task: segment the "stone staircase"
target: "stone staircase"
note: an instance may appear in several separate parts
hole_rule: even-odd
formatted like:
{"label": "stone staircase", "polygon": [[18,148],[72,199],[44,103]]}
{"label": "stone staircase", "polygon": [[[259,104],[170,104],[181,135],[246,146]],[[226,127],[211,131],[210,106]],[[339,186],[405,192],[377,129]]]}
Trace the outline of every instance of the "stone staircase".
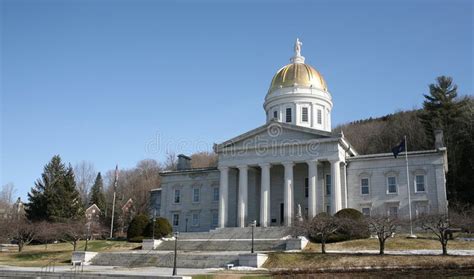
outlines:
{"label": "stone staircase", "polygon": [[[251,251],[251,228],[247,227],[245,228],[221,228],[213,230],[209,232],[201,232],[179,233],[177,249],[181,251]],[[254,229],[254,250],[259,252],[262,251],[278,251],[285,250],[286,246],[286,242],[285,238],[289,235],[288,228],[279,227],[262,228],[258,227]],[[174,250],[174,241],[165,241],[158,246],[156,250],[163,251],[170,251]]]}
{"label": "stone staircase", "polygon": [[[251,232],[252,228],[221,228],[213,230],[209,232],[197,232],[179,233],[177,249],[178,251],[177,262],[177,266],[185,268],[211,268],[226,267],[228,264],[239,265],[239,254],[245,254],[250,252],[251,248]],[[95,257],[91,259],[90,264],[95,265],[132,267],[150,266],[163,267],[172,267],[175,241],[173,240],[162,241],[155,250],[142,250],[122,252],[112,252],[98,253]],[[287,245],[289,232],[287,228],[283,227],[278,227],[262,228],[258,227],[254,229],[254,252],[277,251],[287,250]]]}
{"label": "stone staircase", "polygon": [[[160,267],[173,267],[174,253],[172,252],[148,251],[134,251],[132,252],[118,252],[98,253],[91,261],[92,265],[110,266],[135,267],[151,266]],[[177,266],[183,268],[212,268],[225,267],[230,264],[238,265],[239,257],[238,253],[234,253],[218,254],[209,252],[203,253],[191,253],[179,252],[177,258]]]}

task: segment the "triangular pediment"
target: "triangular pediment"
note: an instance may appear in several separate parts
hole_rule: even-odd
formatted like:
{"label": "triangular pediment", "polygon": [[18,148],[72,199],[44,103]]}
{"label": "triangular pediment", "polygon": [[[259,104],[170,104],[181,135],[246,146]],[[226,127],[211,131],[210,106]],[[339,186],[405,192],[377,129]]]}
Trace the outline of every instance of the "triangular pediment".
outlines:
{"label": "triangular pediment", "polygon": [[300,142],[320,139],[331,138],[331,133],[294,125],[272,121],[264,125],[226,141],[216,146],[216,151],[222,150],[230,147],[234,148],[243,147],[252,147],[260,145],[269,145],[290,144],[294,142]]}

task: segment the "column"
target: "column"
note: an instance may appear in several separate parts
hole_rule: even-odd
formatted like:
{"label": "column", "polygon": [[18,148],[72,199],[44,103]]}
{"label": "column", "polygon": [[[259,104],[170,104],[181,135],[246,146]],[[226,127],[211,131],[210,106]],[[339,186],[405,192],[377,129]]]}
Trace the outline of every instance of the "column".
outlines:
{"label": "column", "polygon": [[292,222],[293,214],[293,169],[294,163],[292,162],[285,162],[284,164],[283,162],[284,168],[284,219],[286,226],[291,226]]}
{"label": "column", "polygon": [[248,166],[244,165],[246,166],[238,166],[239,172],[239,182],[238,205],[238,213],[237,218],[238,218],[237,222],[239,227],[245,227],[247,218],[248,206]]}
{"label": "column", "polygon": [[318,171],[317,166],[318,168],[318,161],[316,160],[309,160],[311,161],[307,161],[308,169],[308,218],[311,219],[316,216],[317,212],[317,192]]}
{"label": "column", "polygon": [[271,165],[268,163],[258,165],[261,167],[261,190],[260,213],[260,226],[265,227],[271,226],[270,225],[270,173],[270,169]]}
{"label": "column", "polygon": [[331,165],[331,190],[332,198],[331,209],[331,213],[334,214],[339,211],[342,207],[342,203],[340,173],[340,160],[330,161]]}
{"label": "column", "polygon": [[219,199],[219,226],[220,228],[224,228],[226,226],[228,217],[228,178],[229,168],[227,167],[219,167],[220,173],[220,178]]}

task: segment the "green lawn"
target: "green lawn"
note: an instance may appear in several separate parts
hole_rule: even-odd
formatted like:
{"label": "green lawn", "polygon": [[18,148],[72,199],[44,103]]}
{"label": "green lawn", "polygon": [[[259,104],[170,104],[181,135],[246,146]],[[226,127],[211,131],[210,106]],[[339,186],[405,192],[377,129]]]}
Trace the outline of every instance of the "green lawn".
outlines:
{"label": "green lawn", "polygon": [[[25,246],[24,250],[20,253],[16,252],[6,252],[0,253],[0,265],[31,266],[44,266],[53,261],[55,265],[65,265],[70,263],[71,253],[73,250],[73,246],[68,243],[57,243],[59,244],[37,245],[31,245]],[[129,243],[125,241],[116,241],[94,240],[88,242],[88,251],[100,252],[103,251],[122,251],[136,249],[142,245],[139,243]],[[81,241],[77,246],[77,251],[83,251],[85,246],[85,241]]]}

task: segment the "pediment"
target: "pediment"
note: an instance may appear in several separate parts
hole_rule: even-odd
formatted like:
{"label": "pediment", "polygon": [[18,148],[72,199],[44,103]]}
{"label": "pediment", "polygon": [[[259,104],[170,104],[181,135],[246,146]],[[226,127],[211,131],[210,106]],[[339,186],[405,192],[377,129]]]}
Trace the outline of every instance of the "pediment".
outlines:
{"label": "pediment", "polygon": [[331,138],[331,134],[330,133],[313,129],[284,123],[275,122],[271,122],[226,141],[216,146],[216,153],[217,151],[229,148],[241,148],[246,147],[246,148],[258,146],[264,146],[269,145],[274,146],[284,144],[288,144],[299,143],[316,139]]}

